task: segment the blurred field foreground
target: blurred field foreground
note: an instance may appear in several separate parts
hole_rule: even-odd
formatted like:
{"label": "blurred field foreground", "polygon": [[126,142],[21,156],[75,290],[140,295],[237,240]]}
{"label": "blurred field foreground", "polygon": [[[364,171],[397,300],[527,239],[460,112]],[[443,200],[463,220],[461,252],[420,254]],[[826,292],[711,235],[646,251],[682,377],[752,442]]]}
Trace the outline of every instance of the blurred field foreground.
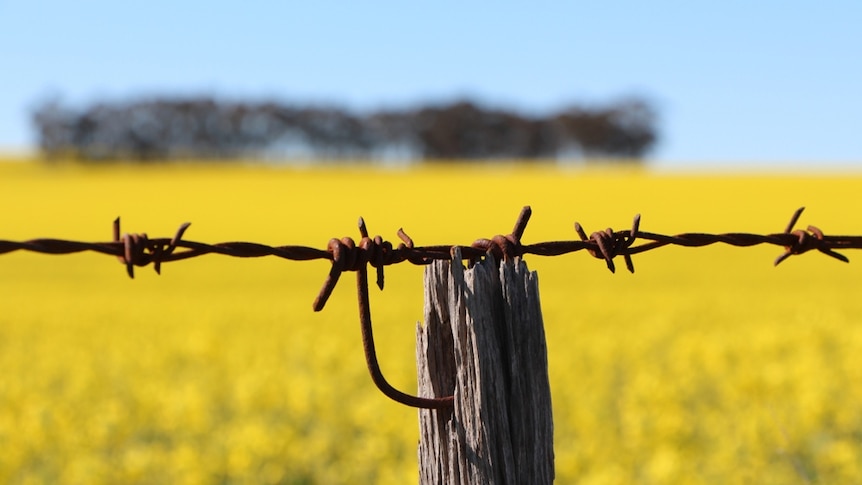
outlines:
{"label": "blurred field foreground", "polygon": [[[0,482],[14,483],[416,483],[417,415],[379,395],[367,376],[360,347],[353,279],[347,274],[322,314],[310,308],[329,264],[210,256],[163,265],[161,277],[143,267],[131,281],[116,259],[96,254],[54,256],[18,252],[0,256],[0,459]],[[549,349],[558,483],[852,483],[862,481],[862,370],[857,357],[862,351],[862,303],[858,297],[862,255],[847,251],[849,266],[812,252],[771,267],[780,247],[665,248],[634,257],[637,274],[609,274],[603,262],[582,253],[526,261],[539,275]],[[808,206],[799,226],[814,224],[829,234],[860,234],[860,175],[682,175],[518,165],[414,167],[390,172],[368,167],[296,169],[249,165],[87,166],[0,164],[0,238],[10,240],[50,237],[88,241],[110,240],[112,219],[122,215],[123,230],[168,238],[183,221],[193,222],[185,238],[201,242],[244,241],[324,247],[330,237],[357,236],[356,218],[363,215],[371,232],[393,241],[400,226],[419,244],[470,244],[474,239],[509,232],[522,205],[534,208],[524,242],[577,238],[571,224],[578,220],[588,231],[628,228],[635,213],[642,213],[641,230],[660,232],[780,232],[797,206]],[[415,389],[414,325],[422,316],[422,269],[405,264],[387,268],[387,288],[371,295],[382,368],[398,388]]]}

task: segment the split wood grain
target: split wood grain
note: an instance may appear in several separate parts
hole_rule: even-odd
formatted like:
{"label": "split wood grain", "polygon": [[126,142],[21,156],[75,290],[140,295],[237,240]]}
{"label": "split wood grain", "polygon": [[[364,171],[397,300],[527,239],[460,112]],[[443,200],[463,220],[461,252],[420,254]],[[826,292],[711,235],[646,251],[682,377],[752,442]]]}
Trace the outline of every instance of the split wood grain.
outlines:
{"label": "split wood grain", "polygon": [[460,252],[456,247],[452,261],[435,261],[425,269],[425,324],[417,326],[417,362],[419,378],[419,395],[439,397],[454,394],[454,408],[450,410],[420,410],[420,435],[419,454],[420,484],[551,484],[554,478],[553,426],[546,346],[536,272],[530,272],[521,258],[499,263],[488,257],[468,269],[464,268]]}

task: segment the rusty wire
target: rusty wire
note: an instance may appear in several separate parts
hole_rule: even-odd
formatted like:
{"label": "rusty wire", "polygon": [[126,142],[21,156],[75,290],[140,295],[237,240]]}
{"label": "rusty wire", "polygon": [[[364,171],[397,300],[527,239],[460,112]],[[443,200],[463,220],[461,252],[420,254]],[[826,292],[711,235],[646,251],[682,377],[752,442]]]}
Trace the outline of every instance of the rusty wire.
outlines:
{"label": "rusty wire", "polygon": [[[290,260],[330,260],[332,266],[313,305],[314,312],[322,310],[344,271],[357,272],[357,290],[363,346],[367,365],[373,381],[384,394],[397,402],[418,408],[445,409],[452,408],[453,396],[433,398],[416,397],[397,390],[386,381],[378,364],[372,329],[367,280],[368,264],[376,269],[376,284],[382,290],[384,286],[383,267],[407,261],[416,265],[425,265],[435,260],[449,260],[455,245],[417,246],[401,228],[396,232],[401,242],[396,246],[379,236],[370,237],[363,219],[359,219],[360,242],[348,237],[330,239],[325,249],[291,245],[275,247],[251,242],[229,242],[208,244],[184,240],[184,235],[191,223],[183,223],[172,238],[150,238],[145,234],[121,234],[119,217],[113,222],[113,241],[93,243],[43,238],[20,242],[0,240],[0,255],[20,250],[48,254],[69,254],[90,251],[117,257],[124,265],[129,277],[134,278],[134,268],[152,265],[158,274],[163,263],[211,254],[219,254],[235,257],[253,257],[274,256]],[[782,246],[785,250],[773,261],[776,266],[791,256],[815,250],[843,262],[849,262],[848,258],[835,250],[862,249],[862,236],[828,236],[815,226],[793,230],[804,208],[796,210],[783,232],[764,235],[745,233],[708,234],[704,233],[684,233],[670,236],[640,230],[640,215],[635,215],[631,228],[623,231],[608,229],[587,234],[579,223],[573,224],[579,240],[522,244],[521,240],[531,215],[531,208],[526,205],[522,210],[511,233],[477,240],[470,245],[461,247],[462,257],[471,262],[490,256],[499,261],[508,261],[525,255],[558,256],[583,250],[604,261],[611,272],[615,272],[614,257],[622,256],[629,272],[634,273],[633,255],[671,245],[691,247],[700,247],[719,243],[742,247],[764,244]]]}

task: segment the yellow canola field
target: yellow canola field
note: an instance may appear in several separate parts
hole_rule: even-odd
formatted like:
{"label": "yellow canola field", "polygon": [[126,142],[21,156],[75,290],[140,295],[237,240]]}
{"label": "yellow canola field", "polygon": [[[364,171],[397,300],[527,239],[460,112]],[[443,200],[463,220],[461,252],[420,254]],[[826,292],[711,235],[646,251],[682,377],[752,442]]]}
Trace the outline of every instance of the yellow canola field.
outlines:
{"label": "yellow canola field", "polygon": [[[329,268],[326,261],[293,262],[275,258],[243,259],[211,255],[163,265],[161,277],[150,268],[138,268],[132,281],[115,258],[93,253],[57,256],[18,251],[0,256],[0,483],[58,483],[239,483],[400,484],[417,482],[417,412],[383,398],[369,380],[361,351],[352,274],[345,275],[324,311],[315,314],[310,307]],[[615,275],[586,253],[526,260],[539,273],[553,397],[557,482],[591,484],[862,483],[862,312],[860,255],[848,250],[850,266],[815,253],[793,257],[775,269],[771,261],[783,251],[774,245],[739,248],[717,245],[699,249],[668,247],[633,257],[637,273],[626,274],[621,260]],[[829,234],[862,234],[862,177],[856,175],[756,174],[665,174],[642,170],[609,170],[511,165],[439,166],[386,170],[359,165],[339,169],[206,164],[92,167],[23,163],[0,163],[0,239],[17,241],[43,237],[90,241],[110,241],[112,219],[121,215],[123,230],[170,238],[182,222],[192,222],[185,239],[203,242],[245,241],[324,248],[330,237],[357,236],[356,218],[363,215],[371,232],[394,242],[400,226],[420,245],[463,244],[510,231],[522,205],[534,208],[523,242],[577,238],[572,226],[577,220],[589,231],[628,228],[635,213],[642,213],[641,230],[656,232],[781,232],[796,207],[807,205],[798,227],[814,224]],[[400,389],[415,389],[414,330],[422,315],[422,268],[404,264],[387,268],[387,289],[370,294],[381,363],[388,378]]]}

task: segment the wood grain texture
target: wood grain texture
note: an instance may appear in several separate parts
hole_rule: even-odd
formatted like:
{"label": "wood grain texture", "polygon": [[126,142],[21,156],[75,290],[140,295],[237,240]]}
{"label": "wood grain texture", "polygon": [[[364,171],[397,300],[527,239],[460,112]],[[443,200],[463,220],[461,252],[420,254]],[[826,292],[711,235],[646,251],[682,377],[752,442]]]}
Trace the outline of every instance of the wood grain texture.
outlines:
{"label": "wood grain texture", "polygon": [[438,397],[455,393],[454,410],[420,410],[420,484],[551,484],[554,477],[553,426],[547,367],[547,353],[536,276],[520,258],[498,264],[490,257],[468,269],[464,268],[460,252],[456,248],[452,261],[436,261],[425,269],[425,324],[417,326],[417,361],[419,373],[419,395]]}

